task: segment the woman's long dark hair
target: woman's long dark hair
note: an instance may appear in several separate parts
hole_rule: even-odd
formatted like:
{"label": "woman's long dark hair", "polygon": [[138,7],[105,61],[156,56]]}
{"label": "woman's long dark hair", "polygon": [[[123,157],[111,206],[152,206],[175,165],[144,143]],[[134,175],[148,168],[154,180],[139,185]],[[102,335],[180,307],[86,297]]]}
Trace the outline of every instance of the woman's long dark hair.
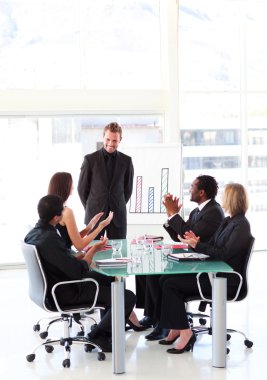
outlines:
{"label": "woman's long dark hair", "polygon": [[70,173],[66,172],[57,172],[51,177],[48,188],[48,195],[56,195],[60,196],[63,200],[65,203],[70,195],[73,183],[72,177]]}

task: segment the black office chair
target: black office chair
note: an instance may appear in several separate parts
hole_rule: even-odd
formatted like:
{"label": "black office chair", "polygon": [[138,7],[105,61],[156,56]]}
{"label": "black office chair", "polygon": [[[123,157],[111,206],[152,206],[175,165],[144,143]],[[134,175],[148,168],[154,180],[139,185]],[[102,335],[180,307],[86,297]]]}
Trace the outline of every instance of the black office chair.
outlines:
{"label": "black office chair", "polygon": [[[23,254],[26,264],[29,281],[29,296],[34,303],[44,310],[50,313],[58,312],[61,316],[57,319],[63,322],[63,336],[59,338],[49,339],[39,344],[33,349],[32,353],[26,356],[27,361],[30,362],[34,361],[36,351],[39,347],[44,346],[47,353],[52,353],[54,349],[54,345],[60,345],[64,347],[64,359],[62,363],[63,367],[70,367],[70,357],[71,345],[76,344],[83,344],[86,352],[96,349],[98,354],[98,360],[105,360],[105,354],[103,353],[101,348],[84,336],[70,336],[70,328],[74,319],[79,322],[78,314],[88,312],[94,308],[97,300],[99,285],[94,279],[88,278],[80,280],[59,282],[53,286],[51,294],[48,294],[46,277],[36,248],[35,246],[22,242],[21,245]],[[79,305],[71,305],[66,308],[61,308],[57,299],[55,292],[58,286],[75,283],[81,283],[83,282],[93,282],[96,287],[94,301],[87,304]],[[49,300],[53,297],[54,305]]]}
{"label": "black office chair", "polygon": [[[201,290],[201,286],[200,282],[201,272],[197,276],[198,285],[200,293],[200,295],[195,297],[189,297],[186,299],[186,303],[193,301],[200,301],[199,309],[200,313],[188,313],[189,321],[192,329],[196,335],[205,334],[212,335],[212,302],[204,297]],[[247,297],[249,288],[248,285],[248,274],[249,266],[253,251],[255,239],[252,235],[249,242],[243,270],[241,274],[237,272],[231,272],[231,275],[235,275],[239,277],[240,282],[235,295],[233,299],[227,296],[227,302],[238,302],[243,300]],[[246,334],[241,331],[234,329],[227,328],[227,341],[231,339],[231,333],[238,333],[244,336],[244,343],[247,348],[251,348],[253,346],[253,342],[247,338]],[[194,318],[199,318],[200,326],[194,326]],[[210,314],[204,314],[207,304],[210,308]],[[210,325],[206,327],[207,319],[211,320],[210,321]],[[227,354],[231,351],[227,348]]]}

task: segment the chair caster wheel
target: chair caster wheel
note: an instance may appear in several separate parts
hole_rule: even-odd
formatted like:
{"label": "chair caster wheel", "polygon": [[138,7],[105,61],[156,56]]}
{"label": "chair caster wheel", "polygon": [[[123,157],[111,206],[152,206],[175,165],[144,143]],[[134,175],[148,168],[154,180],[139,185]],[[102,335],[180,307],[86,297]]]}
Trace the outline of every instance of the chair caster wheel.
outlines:
{"label": "chair caster wheel", "polygon": [[98,360],[100,361],[104,361],[106,357],[105,354],[106,353],[100,352],[98,354]]}
{"label": "chair caster wheel", "polygon": [[63,360],[62,364],[64,368],[69,368],[70,366],[70,359],[66,359],[64,360]]}
{"label": "chair caster wheel", "polygon": [[228,347],[226,350],[226,354],[228,355],[230,351],[230,349]]}
{"label": "chair caster wheel", "polygon": [[39,331],[40,331],[40,324],[37,324],[33,326],[33,331],[36,331],[34,332]]}
{"label": "chair caster wheel", "polygon": [[251,348],[253,346],[253,342],[247,339],[244,341],[244,343],[247,348]]}
{"label": "chair caster wheel", "polygon": [[91,352],[95,347],[89,344],[85,344],[84,349],[85,352]]}
{"label": "chair caster wheel", "polygon": [[46,331],[42,332],[39,334],[39,335],[41,339],[46,339],[48,335],[48,332]]}
{"label": "chair caster wheel", "polygon": [[46,352],[48,353],[52,353],[54,349],[54,347],[50,345],[46,345],[45,348]]}
{"label": "chair caster wheel", "polygon": [[206,326],[207,320],[203,318],[202,318],[200,318],[199,321],[200,325],[204,326],[205,324]]}
{"label": "chair caster wheel", "polygon": [[31,354],[26,356],[26,360],[29,362],[33,362],[35,358],[35,354]]}
{"label": "chair caster wheel", "polygon": [[97,324],[95,323],[93,324],[92,324],[90,329],[91,331],[95,329],[97,326]]}
{"label": "chair caster wheel", "polygon": [[231,338],[231,335],[229,334],[227,334],[226,339],[228,342]]}
{"label": "chair caster wheel", "polygon": [[78,336],[84,336],[84,330],[83,332],[82,330],[78,332],[77,335]]}

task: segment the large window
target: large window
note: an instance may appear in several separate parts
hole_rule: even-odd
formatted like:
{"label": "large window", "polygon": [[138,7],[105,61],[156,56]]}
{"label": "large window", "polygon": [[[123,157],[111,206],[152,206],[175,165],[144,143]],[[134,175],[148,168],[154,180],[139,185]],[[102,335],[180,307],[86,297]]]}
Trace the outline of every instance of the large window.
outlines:
{"label": "large window", "polygon": [[30,117],[0,118],[0,211],[0,226],[1,244],[0,263],[13,263],[23,261],[20,252],[19,243],[24,237],[28,229],[35,224],[38,218],[36,208],[38,200],[47,193],[49,179],[56,171],[69,171],[73,177],[75,190],[68,203],[74,208],[79,226],[83,227],[84,212],[76,190],[80,169],[84,155],[94,151],[102,145],[103,128],[109,121],[119,121],[123,126],[123,138],[121,145],[133,144],[140,143],[154,142],[158,143],[162,142],[162,117],[158,115],[128,116],[107,115],[103,117],[99,116],[47,117]]}
{"label": "large window", "polygon": [[[0,263],[12,263],[22,261],[18,244],[28,227],[37,221],[36,204],[38,199],[46,193],[49,179],[55,171],[68,171],[72,173],[76,186],[83,156],[101,147],[103,127],[111,121],[118,121],[123,127],[123,139],[121,145],[164,141],[163,131],[164,113],[161,105],[162,77],[160,0],[17,0],[2,0],[0,4],[0,199],[0,228],[2,247],[0,255]],[[78,222],[82,224],[84,212],[76,192],[71,198]]]}
{"label": "large window", "polygon": [[[264,237],[264,224],[267,207],[267,69],[266,20],[267,2],[263,0],[100,0],[0,0],[0,205],[1,209],[0,222],[2,245],[0,263],[21,261],[18,249],[10,249],[24,234],[28,224],[33,224],[36,219],[36,202],[46,191],[49,178],[56,171],[64,170],[72,172],[76,185],[83,155],[101,147],[103,126],[114,119],[124,126],[123,144],[136,144],[148,142],[179,143],[179,136],[183,145],[184,185],[184,210],[186,216],[193,207],[188,194],[190,183],[199,174],[212,174],[219,181],[220,192],[228,181],[240,181],[249,189],[250,209],[248,215],[256,241],[256,248],[266,248]],[[83,212],[78,197],[74,194],[72,201],[81,223]]]}
{"label": "large window", "polygon": [[187,215],[193,205],[189,201],[188,189],[193,178],[200,174],[214,175],[218,181],[221,191],[227,182],[236,181],[241,182],[247,187],[250,198],[250,211],[248,215],[258,248],[266,248],[264,225],[267,207],[267,182],[266,178],[267,168],[267,46],[264,41],[267,30],[267,25],[264,17],[267,11],[267,1],[222,0],[224,1],[179,0],[179,65],[180,117],[181,139],[184,146],[183,150],[186,194],[185,199],[185,210]]}
{"label": "large window", "polygon": [[9,0],[0,2],[0,89],[84,89],[129,89],[142,88],[159,89],[161,84],[160,79],[160,43],[159,0],[147,0],[143,1],[129,0],[100,0]]}

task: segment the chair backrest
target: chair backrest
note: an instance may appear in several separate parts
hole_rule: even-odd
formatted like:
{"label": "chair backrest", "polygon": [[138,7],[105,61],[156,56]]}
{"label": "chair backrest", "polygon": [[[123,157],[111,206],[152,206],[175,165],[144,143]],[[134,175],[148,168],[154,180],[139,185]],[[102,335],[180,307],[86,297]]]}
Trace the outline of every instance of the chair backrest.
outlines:
{"label": "chair backrest", "polygon": [[253,236],[251,236],[249,242],[247,249],[245,260],[243,268],[241,275],[242,275],[243,281],[241,289],[239,294],[237,298],[237,301],[241,301],[242,300],[247,296],[248,292],[248,274],[249,266],[251,259],[254,247],[255,239]]}
{"label": "chair backrest", "polygon": [[52,310],[47,309],[45,301],[46,297],[47,287],[46,279],[42,267],[36,247],[27,243],[21,242],[22,251],[26,265],[28,274],[29,284],[29,295],[32,301],[40,307],[48,311]]}
{"label": "chair backrest", "polygon": [[[244,299],[247,296],[248,292],[248,274],[249,266],[253,251],[254,247],[255,239],[252,235],[249,240],[249,241],[245,257],[245,259],[243,267],[241,274],[243,280],[241,288],[239,293],[235,301],[240,301]],[[199,295],[190,296],[186,297],[185,302],[188,302],[200,300],[199,311],[204,312],[207,304],[211,305],[211,301],[209,302],[205,300],[201,301],[202,297],[198,294]],[[228,296],[228,301],[232,301],[233,297],[233,295]],[[232,276],[231,271],[228,275]]]}

